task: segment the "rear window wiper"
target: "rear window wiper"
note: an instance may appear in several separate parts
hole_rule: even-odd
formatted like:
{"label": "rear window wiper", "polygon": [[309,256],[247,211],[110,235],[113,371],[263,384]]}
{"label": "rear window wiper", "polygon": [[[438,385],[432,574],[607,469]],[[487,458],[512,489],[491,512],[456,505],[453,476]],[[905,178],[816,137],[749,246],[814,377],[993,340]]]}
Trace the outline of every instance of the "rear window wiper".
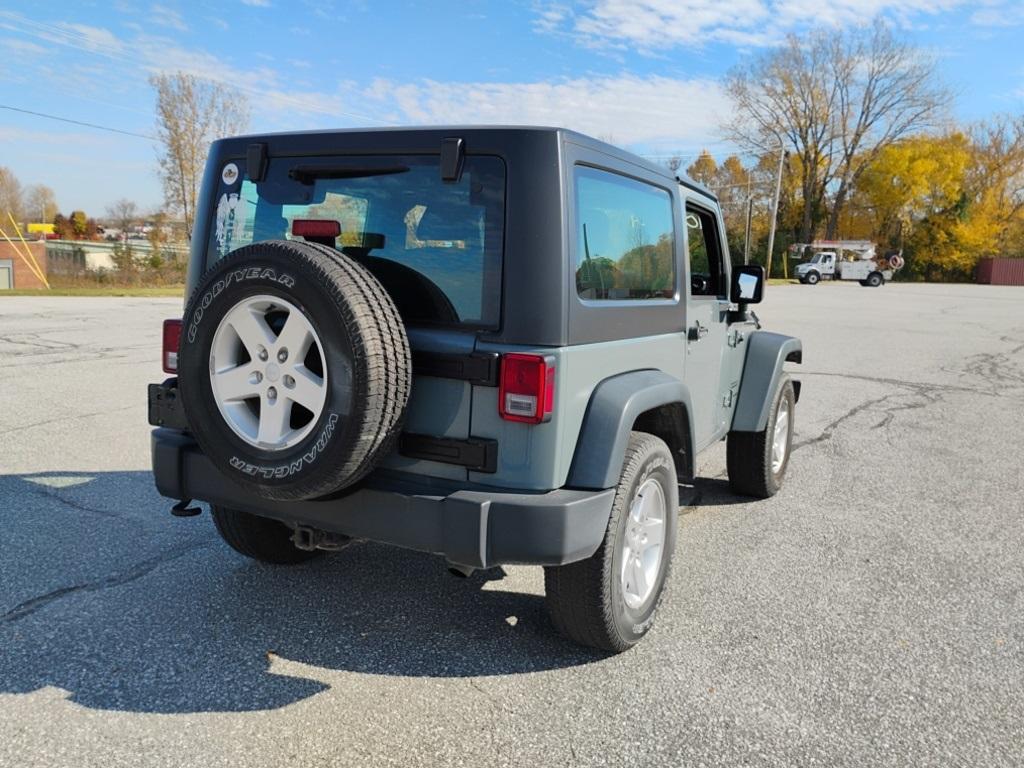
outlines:
{"label": "rear window wiper", "polygon": [[399,164],[393,165],[361,166],[321,164],[323,165],[301,165],[291,168],[288,173],[290,179],[296,180],[303,184],[313,184],[316,179],[340,179],[359,178],[404,173],[410,170],[408,166]]}

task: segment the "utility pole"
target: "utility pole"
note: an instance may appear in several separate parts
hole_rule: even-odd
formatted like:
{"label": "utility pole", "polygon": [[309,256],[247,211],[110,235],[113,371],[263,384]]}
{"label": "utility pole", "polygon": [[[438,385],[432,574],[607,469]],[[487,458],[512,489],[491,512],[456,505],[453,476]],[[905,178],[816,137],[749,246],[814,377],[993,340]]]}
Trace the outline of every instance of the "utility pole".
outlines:
{"label": "utility pole", "polygon": [[752,218],[752,210],[753,200],[748,189],[747,204],[744,246],[744,264],[748,265],[750,261]]}
{"label": "utility pole", "polygon": [[770,278],[771,274],[773,249],[776,229],[777,214],[780,194],[781,192],[781,184],[784,161],[788,154],[784,147],[780,141],[780,149],[779,162],[777,172],[776,187],[771,212],[771,217],[768,243],[766,279]]}

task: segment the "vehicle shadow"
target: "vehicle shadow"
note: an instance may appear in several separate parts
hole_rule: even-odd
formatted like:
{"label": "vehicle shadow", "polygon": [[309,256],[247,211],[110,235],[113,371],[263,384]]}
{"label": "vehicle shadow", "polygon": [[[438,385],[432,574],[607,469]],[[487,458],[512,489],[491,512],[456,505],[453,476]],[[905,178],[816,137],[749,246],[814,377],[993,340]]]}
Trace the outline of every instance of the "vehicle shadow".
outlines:
{"label": "vehicle shadow", "polygon": [[720,478],[709,478],[699,477],[692,480],[690,484],[680,486],[680,505],[683,512],[690,511],[694,508],[750,504],[756,501],[751,497],[738,494],[732,491],[728,480]]}
{"label": "vehicle shadow", "polygon": [[[167,514],[169,503],[154,492],[149,472],[0,476],[4,532],[0,547],[0,645],[0,693],[28,693],[50,686],[68,691],[71,701],[94,709],[165,713],[266,710],[300,701],[330,687],[337,671],[388,676],[462,677],[527,673],[593,663],[605,657],[561,639],[550,625],[540,595],[500,588],[506,573],[497,568],[460,580],[448,574],[440,557],[361,542],[339,552],[293,568],[263,565],[238,556],[218,539],[208,515],[182,521]],[[520,571],[516,578],[537,591],[539,582]]]}

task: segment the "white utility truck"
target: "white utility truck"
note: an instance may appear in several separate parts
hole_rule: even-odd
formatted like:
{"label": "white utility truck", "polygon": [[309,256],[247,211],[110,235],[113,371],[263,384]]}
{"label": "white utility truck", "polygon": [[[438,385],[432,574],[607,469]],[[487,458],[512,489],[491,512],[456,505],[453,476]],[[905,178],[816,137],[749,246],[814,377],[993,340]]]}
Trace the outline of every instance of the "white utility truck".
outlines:
{"label": "white utility truck", "polygon": [[895,272],[902,268],[904,262],[900,253],[876,259],[874,244],[870,241],[856,240],[824,241],[820,240],[807,244],[795,244],[789,249],[799,255],[808,250],[815,252],[810,261],[797,265],[796,274],[801,283],[813,285],[824,279],[856,280],[863,286],[878,287],[891,280]]}

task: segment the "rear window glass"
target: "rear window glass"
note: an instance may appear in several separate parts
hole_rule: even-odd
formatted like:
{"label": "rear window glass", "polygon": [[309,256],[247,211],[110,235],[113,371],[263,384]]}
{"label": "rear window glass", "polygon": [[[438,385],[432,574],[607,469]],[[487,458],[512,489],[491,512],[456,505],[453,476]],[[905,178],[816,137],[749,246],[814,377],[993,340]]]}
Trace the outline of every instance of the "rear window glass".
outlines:
{"label": "rear window glass", "polygon": [[271,159],[265,181],[255,183],[244,176],[244,163],[237,161],[224,165],[208,247],[208,264],[247,244],[272,239],[303,240],[330,245],[363,264],[377,277],[392,296],[405,322],[416,323],[498,327],[503,237],[505,172],[501,158],[485,156],[466,157],[459,181],[442,181],[438,156],[309,157]]}
{"label": "rear window glass", "polygon": [[671,299],[675,297],[674,233],[671,195],[664,189],[619,175],[578,165],[575,171],[577,231],[577,257],[576,282],[580,298],[596,300],[634,300]]}

